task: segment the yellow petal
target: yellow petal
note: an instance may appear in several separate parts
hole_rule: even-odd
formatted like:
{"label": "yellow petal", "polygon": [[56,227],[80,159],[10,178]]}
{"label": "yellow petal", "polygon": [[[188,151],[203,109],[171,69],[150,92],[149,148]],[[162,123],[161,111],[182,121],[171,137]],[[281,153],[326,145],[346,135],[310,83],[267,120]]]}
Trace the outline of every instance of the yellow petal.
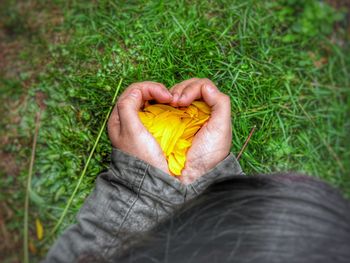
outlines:
{"label": "yellow petal", "polygon": [[44,231],[43,226],[40,220],[41,219],[36,218],[35,222],[36,224],[36,232],[38,240],[42,240],[43,239]]}
{"label": "yellow petal", "polygon": [[[167,120],[166,126],[163,131],[163,135],[161,141],[161,147],[166,155],[167,156],[170,154],[173,149],[173,147],[176,142],[181,135],[185,127],[185,126],[181,125],[181,119],[175,116],[169,116]],[[180,130],[179,131],[179,132],[176,131]]]}
{"label": "yellow petal", "polygon": [[183,114],[182,111],[170,106],[162,104],[153,104],[155,105],[151,105],[145,108],[144,111],[152,113],[156,115],[157,115],[165,111],[167,111],[171,112],[175,114],[179,114],[179,115]]}
{"label": "yellow petal", "polygon": [[155,115],[151,113],[147,112],[139,112],[138,114],[141,121],[145,127],[151,127],[153,124],[154,117]]}
{"label": "yellow petal", "polygon": [[181,139],[183,138],[179,139],[178,144],[177,142],[176,148],[181,150],[189,148],[191,146],[191,142],[190,144],[186,139]]}
{"label": "yellow petal", "polygon": [[192,105],[189,106],[189,107],[184,110],[190,117],[197,117],[198,115],[198,108]]}
{"label": "yellow petal", "polygon": [[143,124],[156,139],[165,155],[168,162],[169,169],[173,175],[181,175],[181,172],[185,165],[186,161],[186,155],[188,150],[191,146],[194,137],[199,130],[210,117],[210,107],[205,103],[201,101],[194,101],[189,107],[176,108],[162,104],[155,104],[145,107],[139,114],[140,119]]}
{"label": "yellow petal", "polygon": [[169,169],[173,174],[177,176],[181,175],[181,170],[182,172],[183,167],[176,159],[174,155],[175,154],[171,154],[169,157],[168,162]]}
{"label": "yellow petal", "polygon": [[167,126],[168,122],[167,123],[169,116],[169,112],[165,111],[154,117],[153,123],[151,127],[148,127],[149,131],[156,137],[161,137],[164,131],[164,130]]}
{"label": "yellow petal", "polygon": [[210,114],[211,113],[211,109],[210,108],[205,102],[201,101],[194,101],[193,100],[192,105],[196,106],[199,110],[207,114]]}
{"label": "yellow petal", "polygon": [[183,139],[187,139],[194,136],[198,131],[201,127],[200,125],[197,125],[193,126],[186,128],[185,132],[184,132],[182,137]]}
{"label": "yellow petal", "polygon": [[179,139],[183,136],[184,131],[186,127],[186,123],[182,122],[181,121],[178,117],[177,120],[172,123],[174,124],[170,124],[175,126],[175,129],[172,130],[170,141],[169,141],[165,151],[167,157],[168,156],[169,156],[172,151],[173,153],[175,145],[177,144]]}
{"label": "yellow petal", "polygon": [[190,124],[186,127],[191,128],[193,126],[203,126],[205,122],[209,119],[209,116],[205,116],[207,117],[193,119]]}
{"label": "yellow petal", "polygon": [[157,115],[163,112],[164,112],[163,108],[159,107],[156,103],[156,105],[151,105],[145,108],[144,107],[144,112],[154,113],[152,114]]}
{"label": "yellow petal", "polygon": [[181,167],[181,171],[182,169],[185,165],[186,160],[186,156],[183,154],[174,154],[174,156],[178,164],[180,164]]}

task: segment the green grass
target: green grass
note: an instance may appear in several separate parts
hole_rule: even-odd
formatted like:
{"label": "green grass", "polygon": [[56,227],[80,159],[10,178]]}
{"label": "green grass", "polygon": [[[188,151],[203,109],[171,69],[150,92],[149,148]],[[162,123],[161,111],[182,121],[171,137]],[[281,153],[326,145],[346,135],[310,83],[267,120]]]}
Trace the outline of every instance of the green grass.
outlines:
{"label": "green grass", "polygon": [[[23,117],[17,132],[24,138],[30,138],[34,125],[34,113],[39,109],[34,102],[34,93],[40,90],[47,94],[47,107],[42,120],[32,185],[30,209],[30,234],[35,232],[34,220],[38,216],[44,223],[45,233],[49,232],[58,220],[78,180],[103,121],[118,83],[123,78],[123,89],[133,82],[147,80],[161,82],[170,87],[176,83],[192,77],[206,77],[212,79],[220,89],[231,97],[233,121],[232,152],[238,153],[252,127],[256,125],[257,129],[240,161],[246,174],[267,173],[284,170],[292,170],[312,175],[325,180],[342,190],[346,196],[350,197],[350,145],[348,134],[350,130],[350,74],[349,40],[342,26],[342,14],[319,1],[277,0],[256,1],[237,0],[233,1],[169,1],[146,1],[134,4],[103,1],[96,3],[76,1],[69,4],[56,0],[55,5],[64,16],[64,22],[49,29],[66,37],[64,42],[38,41],[47,57],[44,66],[28,90],[28,103],[19,109]],[[88,168],[87,173],[58,232],[63,230],[71,223],[87,195],[91,192],[97,175],[108,166],[111,148],[105,131]],[[18,184],[22,186],[12,198],[21,204],[27,172],[24,164]],[[7,151],[18,152],[18,160],[28,160],[30,149],[24,147],[19,150],[8,147]],[[1,82],[8,92],[1,98],[6,99],[17,80],[6,78]],[[23,213],[20,206],[16,211],[18,222],[11,225],[14,230],[20,231]],[[42,245],[33,240],[43,253],[57,237],[53,237]],[[5,189],[12,183],[11,178],[7,177],[1,183]],[[47,26],[41,25],[42,31],[48,30]],[[339,28],[334,32],[336,22]],[[18,30],[23,32],[23,24]]]}

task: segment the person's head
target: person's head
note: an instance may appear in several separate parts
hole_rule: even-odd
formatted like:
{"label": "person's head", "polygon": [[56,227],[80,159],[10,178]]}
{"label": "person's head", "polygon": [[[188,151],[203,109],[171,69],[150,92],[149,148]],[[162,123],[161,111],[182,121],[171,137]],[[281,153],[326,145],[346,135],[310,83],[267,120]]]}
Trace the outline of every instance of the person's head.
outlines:
{"label": "person's head", "polygon": [[139,244],[131,248],[120,257],[116,256],[116,262],[212,262],[334,262],[350,262],[350,206],[348,201],[344,199],[339,192],[326,184],[307,177],[288,174],[284,175],[259,176],[235,177],[230,180],[215,184],[202,195],[187,204],[179,210],[168,220],[162,223],[142,238],[133,236],[131,241],[140,240]]}

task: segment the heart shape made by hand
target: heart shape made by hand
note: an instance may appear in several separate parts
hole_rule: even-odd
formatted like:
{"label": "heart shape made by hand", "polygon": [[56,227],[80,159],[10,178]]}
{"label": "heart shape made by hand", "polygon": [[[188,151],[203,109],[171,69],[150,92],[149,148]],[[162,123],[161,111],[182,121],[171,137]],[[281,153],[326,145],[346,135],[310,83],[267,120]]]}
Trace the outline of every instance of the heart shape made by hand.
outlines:
{"label": "heart shape made by hand", "polygon": [[180,176],[181,172],[185,165],[186,159],[186,154],[188,150],[192,145],[192,141],[195,135],[210,117],[211,111],[210,107],[204,101],[194,101],[187,107],[175,108],[165,104],[155,104],[146,106],[143,110],[139,112],[139,116],[143,124],[154,137],[160,145],[166,158],[170,172],[176,176]]}

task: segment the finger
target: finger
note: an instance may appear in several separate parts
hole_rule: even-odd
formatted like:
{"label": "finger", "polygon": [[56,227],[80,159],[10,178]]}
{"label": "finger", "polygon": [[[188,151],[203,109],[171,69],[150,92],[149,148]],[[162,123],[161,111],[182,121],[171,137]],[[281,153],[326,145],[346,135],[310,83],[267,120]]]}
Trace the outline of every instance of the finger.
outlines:
{"label": "finger", "polygon": [[214,86],[207,84],[202,89],[202,97],[205,102],[211,107],[211,116],[207,124],[207,128],[211,130],[214,129],[219,130],[223,130],[230,134],[231,130],[231,108],[230,99],[227,95],[222,93]]}
{"label": "finger", "polygon": [[117,141],[120,133],[120,121],[118,111],[116,106],[115,106],[108,120],[107,128],[108,130],[108,134],[111,142],[114,147],[118,146],[117,145]]}
{"label": "finger", "polygon": [[130,133],[131,132],[135,133],[141,132],[144,128],[139,118],[138,113],[146,101],[151,100],[156,100],[161,103],[168,103],[172,100],[172,96],[165,86],[159,83],[147,81],[143,82],[135,83],[129,86],[119,99],[117,103],[117,108],[118,114],[120,121],[121,131]]}
{"label": "finger", "polygon": [[117,103],[117,109],[118,115],[120,120],[121,132],[134,132],[138,133],[144,128],[138,116],[138,112],[143,104],[143,99],[141,91],[136,88],[129,91],[120,98]]}
{"label": "finger", "polygon": [[149,81],[147,81],[143,82],[135,83],[129,86],[123,94],[122,96],[126,96],[131,92],[136,89],[140,91],[142,95],[142,100],[145,101],[151,100],[155,100],[161,103],[170,103],[172,99],[172,95],[169,91],[163,84]]}
{"label": "finger", "polygon": [[173,97],[171,102],[170,105],[174,107],[177,107],[178,100],[182,91],[182,89],[186,86],[184,86],[180,84],[177,84],[171,88],[170,91],[171,92]]}
{"label": "finger", "polygon": [[178,103],[179,106],[188,106],[195,100],[199,99],[203,97],[203,90],[206,86],[210,86],[217,90],[218,92],[218,90],[214,84],[208,79],[197,79],[197,81],[189,83],[182,91],[179,98]]}
{"label": "finger", "polygon": [[173,106],[178,106],[178,101],[180,96],[182,92],[186,87],[192,83],[193,83],[199,80],[198,78],[193,78],[186,80],[173,86],[170,90],[171,94],[172,92],[173,98],[171,104]]}
{"label": "finger", "polygon": [[208,122],[208,129],[214,129],[218,128],[221,130],[229,130],[231,126],[231,111],[230,98],[226,95],[218,90],[218,89],[210,80],[206,79],[202,79],[191,83],[184,88],[178,101],[178,106],[188,106],[195,100],[202,98],[211,108],[211,117]]}
{"label": "finger", "polygon": [[181,90],[191,83],[199,80],[199,78],[192,78],[187,80],[186,80],[179,83],[178,83],[172,87],[170,88],[170,92],[173,94],[177,92],[180,93],[181,93]]}

